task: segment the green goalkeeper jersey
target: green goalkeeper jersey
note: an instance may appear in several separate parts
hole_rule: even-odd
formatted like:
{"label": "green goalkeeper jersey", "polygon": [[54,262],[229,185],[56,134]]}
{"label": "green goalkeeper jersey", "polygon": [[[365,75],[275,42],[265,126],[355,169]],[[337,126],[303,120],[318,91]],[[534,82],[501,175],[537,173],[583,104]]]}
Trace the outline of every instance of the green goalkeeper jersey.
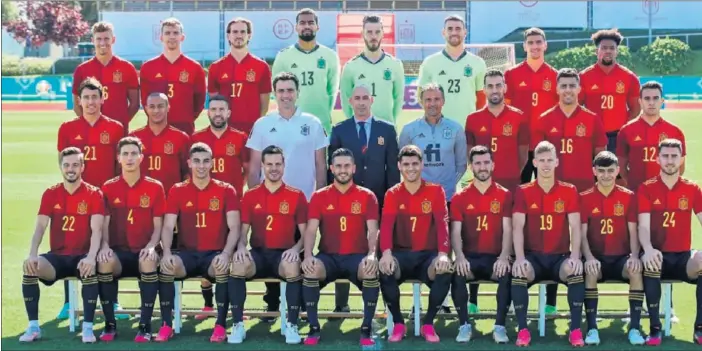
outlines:
{"label": "green goalkeeper jersey", "polygon": [[404,68],[401,61],[387,53],[383,53],[380,59],[374,63],[370,62],[362,52],[348,61],[344,66],[340,86],[342,107],[347,118],[352,118],[353,112],[349,100],[355,86],[365,85],[370,89],[373,100],[371,111],[374,116],[394,124],[403,108],[405,91],[405,81]]}
{"label": "green goalkeeper jersey", "polygon": [[332,120],[331,113],[334,107],[338,91],[339,77],[339,58],[336,52],[324,45],[318,45],[310,51],[303,51],[297,43],[280,51],[276,56],[272,69],[273,76],[283,72],[290,72],[296,75],[299,81],[299,96],[297,104],[303,111],[317,117],[328,134],[331,130]]}
{"label": "green goalkeeper jersey", "polygon": [[486,64],[482,58],[466,51],[456,60],[452,59],[445,50],[441,51],[425,58],[420,67],[418,82],[419,86],[431,83],[436,83],[443,87],[445,96],[445,104],[443,108],[443,115],[455,121],[464,126],[468,115],[476,110],[476,92],[482,90],[484,86],[484,77],[487,70]]}

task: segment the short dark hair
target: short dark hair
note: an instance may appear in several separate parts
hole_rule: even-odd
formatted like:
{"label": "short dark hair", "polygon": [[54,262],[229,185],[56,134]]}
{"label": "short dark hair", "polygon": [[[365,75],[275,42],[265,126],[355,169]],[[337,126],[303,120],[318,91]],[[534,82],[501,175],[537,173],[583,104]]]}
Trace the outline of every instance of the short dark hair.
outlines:
{"label": "short dark hair", "polygon": [[300,10],[299,10],[296,16],[296,23],[299,22],[299,17],[302,15],[313,15],[315,20],[315,24],[319,24],[318,16],[314,10],[310,8],[304,8]]}
{"label": "short dark hair", "polygon": [[274,92],[276,90],[276,86],[279,81],[293,81],[295,86],[296,90],[299,90],[299,80],[295,74],[290,72],[281,72],[274,77],[272,83]]}
{"label": "short dark hair", "polygon": [[362,22],[364,28],[367,23],[379,23],[381,26],[382,28],[383,24],[382,19],[380,16],[376,15],[365,15]]}
{"label": "short dark hair", "polygon": [[613,165],[618,166],[619,164],[617,156],[610,151],[604,150],[597,154],[593,160],[593,167],[609,167]]}
{"label": "short dark hair", "polygon": [[424,92],[432,90],[436,90],[440,92],[443,99],[444,97],[445,99],[445,95],[443,87],[441,85],[431,82],[433,83],[428,83],[420,87],[420,100],[423,100]]}
{"label": "short dark hair", "polygon": [[663,84],[657,81],[653,80],[652,81],[648,81],[641,85],[640,88],[640,97],[642,97],[644,89],[645,90],[658,90],[660,93],[662,97],[663,95]]}
{"label": "short dark hair", "polygon": [[230,108],[230,102],[228,98],[220,94],[216,94],[209,99],[209,104],[210,104],[214,101],[220,101],[225,102],[226,105],[229,110]]}
{"label": "short dark hair", "polygon": [[350,149],[344,148],[339,148],[333,152],[330,159],[330,162],[332,165],[336,157],[342,157],[346,156],[351,158],[353,164],[354,163],[355,165],[355,158],[352,151]]}
{"label": "short dark hair", "polygon": [[454,14],[447,16],[444,21],[444,27],[448,21],[457,21],[461,22],[464,28],[466,28],[466,23],[463,17],[460,16],[455,14]]}
{"label": "short dark hair", "polygon": [[127,145],[132,145],[137,146],[138,150],[139,148],[139,153],[143,153],[143,145],[142,141],[138,138],[133,136],[127,136],[119,140],[117,147],[118,153],[120,153],[122,148],[123,147]]}
{"label": "short dark hair", "polygon": [[580,82],[580,79],[579,74],[577,70],[573,68],[560,68],[562,69],[558,70],[557,77],[557,82],[562,78],[574,78],[577,80],[576,81]]}
{"label": "short dark hair", "polygon": [[399,152],[397,159],[399,163],[403,157],[418,157],[421,162],[423,159],[422,153],[420,149],[415,145],[410,144],[410,145],[403,146]]}
{"label": "short dark hair", "polygon": [[227,23],[226,29],[226,33],[229,34],[231,30],[231,25],[238,23],[245,23],[247,30],[247,34],[252,34],[253,26],[252,21],[243,17],[238,17],[231,20]]}
{"label": "short dark hair", "polygon": [[533,36],[538,35],[542,37],[545,41],[546,37],[545,32],[541,29],[537,27],[533,27],[526,29],[523,33],[524,38],[525,42],[526,40],[529,36]]}
{"label": "short dark hair", "polygon": [[269,145],[262,150],[261,157],[261,162],[263,163],[267,155],[280,155],[283,159],[283,163],[284,161],[284,155],[283,150],[279,147],[275,145]]}
{"label": "short dark hair", "polygon": [[622,34],[618,30],[613,28],[614,29],[603,29],[596,32],[590,37],[595,45],[595,46],[599,46],[600,42],[603,40],[613,40],[618,47],[624,38]]}
{"label": "short dark hair", "polygon": [[484,85],[486,82],[488,77],[502,77],[504,82],[504,75],[502,71],[495,69],[490,69],[485,73],[484,80]]}
{"label": "short dark hair", "polygon": [[205,152],[210,154],[210,156],[212,155],[212,151],[210,147],[206,144],[202,142],[196,142],[190,147],[189,154],[190,158],[195,153],[201,152]]}
{"label": "short dark hair", "polygon": [[81,163],[83,163],[83,153],[80,148],[72,146],[71,147],[67,147],[60,151],[58,161],[59,159],[59,164],[62,162],[65,157],[73,155],[79,155],[81,160]]}
{"label": "short dark hair", "polygon": [[82,93],[82,91],[86,89],[91,90],[97,90],[101,99],[103,96],[102,87],[103,87],[101,83],[96,78],[92,77],[88,77],[80,83],[78,90],[78,96],[81,97]]}
{"label": "short dark hair", "polygon": [[672,138],[668,138],[659,142],[658,149],[659,154],[660,152],[663,148],[677,148],[682,154],[683,147],[682,143],[680,140]]}
{"label": "short dark hair", "polygon": [[476,145],[470,149],[468,159],[469,163],[473,163],[472,162],[475,156],[483,155],[487,154],[490,155],[491,160],[492,158],[492,151],[487,147],[483,145]]}

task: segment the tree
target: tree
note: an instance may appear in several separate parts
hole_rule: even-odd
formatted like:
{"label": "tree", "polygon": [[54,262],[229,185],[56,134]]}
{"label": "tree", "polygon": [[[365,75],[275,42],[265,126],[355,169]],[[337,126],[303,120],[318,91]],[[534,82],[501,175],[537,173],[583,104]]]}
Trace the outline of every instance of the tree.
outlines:
{"label": "tree", "polygon": [[9,22],[10,21],[17,19],[18,15],[16,5],[12,2],[6,1],[2,1],[2,6],[1,10],[2,14],[2,18],[1,20],[3,25]]}
{"label": "tree", "polygon": [[68,44],[72,46],[76,45],[80,40],[82,36],[89,32],[89,27],[82,17],[79,6],[75,6],[71,3],[55,1],[28,1],[21,6],[19,18],[8,22],[6,28],[13,37],[20,42],[28,42],[32,47],[37,47],[47,42],[52,42],[56,44]]}

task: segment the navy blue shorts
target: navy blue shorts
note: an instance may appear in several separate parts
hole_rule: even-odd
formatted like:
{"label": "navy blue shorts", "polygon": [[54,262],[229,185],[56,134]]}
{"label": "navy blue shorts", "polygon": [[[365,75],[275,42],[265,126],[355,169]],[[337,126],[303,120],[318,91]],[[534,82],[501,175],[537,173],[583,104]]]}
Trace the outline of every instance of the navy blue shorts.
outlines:
{"label": "navy blue shorts", "polygon": [[122,267],[122,271],[120,277],[125,277],[136,278],[140,277],[139,260],[139,253],[135,253],[130,251],[124,250],[115,250],[113,251],[120,263]]}
{"label": "navy blue shorts", "polygon": [[598,256],[594,257],[600,262],[601,277],[598,282],[610,280],[628,282],[630,279],[625,279],[622,273],[626,267],[626,263],[629,259],[629,255],[610,255],[608,256]]}
{"label": "navy blue shorts", "polygon": [[687,252],[667,253],[662,253],[663,259],[661,275],[661,279],[666,280],[678,280],[687,282],[692,284],[696,284],[697,280],[696,278],[692,280],[687,276],[687,262],[692,258],[692,251],[685,251]]}
{"label": "navy blue shorts", "polygon": [[323,263],[326,271],[326,278],[324,282],[320,282],[322,287],[339,279],[346,279],[350,281],[360,289],[362,288],[362,283],[358,278],[358,268],[363,259],[368,255],[364,254],[348,254],[344,255],[340,254],[328,254],[319,252],[315,257]]}
{"label": "navy blue shorts", "polygon": [[525,253],[525,258],[533,267],[535,280],[530,284],[535,284],[540,282],[549,280],[559,282],[565,284],[567,283],[560,279],[560,268],[563,263],[568,257],[564,254],[548,254],[533,252]]}
{"label": "navy blue shorts", "polygon": [[221,251],[191,251],[183,250],[173,254],[181,258],[187,275],[182,279],[198,277],[203,277],[213,282],[215,277],[209,277],[208,270],[215,257],[220,254]]}
{"label": "navy blue shorts", "polygon": [[256,267],[256,271],[254,276],[250,279],[279,278],[281,278],[279,274],[279,266],[282,259],[282,254],[287,250],[277,249],[253,248],[250,251],[254,263]]}
{"label": "navy blue shorts", "polygon": [[617,139],[619,131],[618,130],[616,131],[608,132],[606,133],[607,139],[608,140],[606,150],[611,152],[614,153],[616,152]]}
{"label": "navy blue shorts", "polygon": [[476,280],[492,280],[493,270],[494,265],[497,260],[498,255],[491,254],[471,253],[469,254],[465,254],[465,256],[470,265],[470,269],[472,273]]}
{"label": "navy blue shorts", "polygon": [[433,260],[437,257],[438,253],[435,251],[393,251],[393,256],[397,259],[401,275],[399,281],[400,284],[407,280],[419,280],[425,284],[430,285],[431,281],[428,275],[428,270],[430,267]]}
{"label": "navy blue shorts", "polygon": [[53,285],[56,281],[70,277],[81,278],[78,269],[78,263],[87,255],[63,255],[49,252],[47,253],[39,255],[44,258],[51,264],[55,271],[55,276],[54,280],[48,280],[40,279],[41,282],[47,286]]}

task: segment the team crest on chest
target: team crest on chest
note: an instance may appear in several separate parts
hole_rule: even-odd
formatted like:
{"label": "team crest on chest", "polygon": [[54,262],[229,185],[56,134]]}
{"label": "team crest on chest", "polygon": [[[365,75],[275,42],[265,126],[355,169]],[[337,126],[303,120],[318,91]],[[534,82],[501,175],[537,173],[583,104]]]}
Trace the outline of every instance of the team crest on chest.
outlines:
{"label": "team crest on chest", "polygon": [[229,156],[234,156],[236,153],[236,147],[234,144],[230,143],[229,142],[226,146],[226,155]]}
{"label": "team crest on chest", "polygon": [[490,205],[490,209],[491,213],[496,214],[500,213],[501,207],[501,205],[499,201],[495,199],[496,200],[491,201]]}
{"label": "team crest on chest", "polygon": [[189,73],[186,71],[181,71],[179,75],[179,81],[183,83],[187,83],[189,79]]}
{"label": "team crest on chest", "polygon": [[689,202],[687,198],[685,197],[683,197],[679,199],[678,204],[679,209],[684,211],[688,209]]}
{"label": "team crest on chest", "polygon": [[443,130],[443,138],[446,139],[451,139],[453,135],[451,129],[449,128],[447,128]]}
{"label": "team crest on chest", "polygon": [[360,214],[362,210],[362,208],[360,202],[356,201],[354,201],[351,206],[351,213],[354,214]]}
{"label": "team crest on chest", "polygon": [[122,81],[122,72],[118,71],[114,71],[116,72],[113,72],[113,83],[121,83]]}
{"label": "team crest on chest", "polygon": [[218,211],[220,208],[220,201],[217,197],[210,199],[209,204],[209,210],[214,211]]}
{"label": "team crest on chest", "polygon": [[140,207],[144,208],[148,208],[150,205],[150,197],[147,195],[145,194],[140,197]]}
{"label": "team crest on chest", "polygon": [[326,62],[324,58],[322,57],[320,57],[317,62],[317,68],[321,69],[325,69],[326,67]]}
{"label": "team crest on chest", "polygon": [[301,125],[301,129],[300,134],[304,136],[308,136],[310,132],[310,127],[306,124],[302,126]]}
{"label": "team crest on chest", "polygon": [[613,212],[614,216],[623,216],[624,214],[624,206],[622,203],[618,202],[614,205],[614,207]]}
{"label": "team crest on chest", "polygon": [[552,87],[552,84],[550,80],[544,80],[542,86],[542,90],[547,91],[551,91]]}
{"label": "team crest on chest", "polygon": [[100,140],[101,144],[109,144],[110,142],[110,135],[107,131],[103,131],[100,135]]}
{"label": "team crest on chest", "polygon": [[88,205],[87,202],[83,201],[79,203],[77,207],[77,212],[79,215],[83,215],[87,214],[88,209]]}
{"label": "team crest on chest", "polygon": [[383,79],[388,81],[392,79],[392,71],[388,68],[389,69],[385,69],[383,75]]}
{"label": "team crest on chest", "polygon": [[618,81],[616,84],[616,92],[617,94],[621,94],[625,93],[625,85],[622,81]]}
{"label": "team crest on chest", "polygon": [[506,123],[503,127],[503,131],[502,132],[503,136],[512,136],[513,130],[513,128],[511,124],[510,123]]}
{"label": "team crest on chest", "polygon": [[379,146],[383,146],[384,144],[384,138],[381,136],[378,137],[378,141],[377,141]]}
{"label": "team crest on chest", "polygon": [[168,141],[164,144],[164,153],[169,155],[172,154],[173,154],[174,148],[174,146],[172,142]]}
{"label": "team crest on chest", "polygon": [[256,78],[256,74],[254,70],[252,69],[248,71],[247,70],[246,77],[246,81],[249,82],[255,82]]}
{"label": "team crest on chest", "polygon": [[659,142],[663,142],[662,141],[668,138],[667,134],[663,133],[659,134]]}
{"label": "team crest on chest", "polygon": [[557,213],[563,213],[565,209],[565,204],[563,200],[559,199],[560,200],[555,201],[554,206],[554,211]]}
{"label": "team crest on chest", "polygon": [[421,204],[421,208],[423,213],[427,214],[432,212],[432,205],[430,201],[425,199]]}
{"label": "team crest on chest", "polygon": [[290,209],[289,203],[286,201],[282,201],[279,206],[279,212],[282,214],[288,214]]}
{"label": "team crest on chest", "polygon": [[586,126],[582,123],[580,123],[576,128],[576,136],[581,137],[582,137],[586,136],[587,132],[587,130]]}
{"label": "team crest on chest", "polygon": [[467,77],[471,77],[473,72],[472,67],[470,65],[466,65],[464,68],[464,76]]}

